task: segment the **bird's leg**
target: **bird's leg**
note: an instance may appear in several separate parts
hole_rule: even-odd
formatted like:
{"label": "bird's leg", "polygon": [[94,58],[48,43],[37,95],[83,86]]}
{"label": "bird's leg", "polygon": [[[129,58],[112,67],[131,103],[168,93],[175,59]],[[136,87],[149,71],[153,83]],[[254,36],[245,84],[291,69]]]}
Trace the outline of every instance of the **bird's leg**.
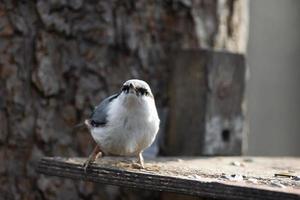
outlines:
{"label": "bird's leg", "polygon": [[96,154],[95,159],[96,160],[99,158],[103,157],[103,154],[101,150]]}
{"label": "bird's leg", "polygon": [[137,162],[133,164],[133,167],[136,168],[140,169],[144,169],[144,160],[142,154],[142,153],[141,151],[138,155],[138,157]]}
{"label": "bird's leg", "polygon": [[100,148],[97,144],[94,149],[86,161],[84,162],[83,167],[86,174],[87,169],[92,162],[96,160],[94,159],[96,159],[102,156],[102,153]]}
{"label": "bird's leg", "polygon": [[138,161],[139,165],[140,164],[143,169],[144,167],[144,159],[141,151],[139,154]]}

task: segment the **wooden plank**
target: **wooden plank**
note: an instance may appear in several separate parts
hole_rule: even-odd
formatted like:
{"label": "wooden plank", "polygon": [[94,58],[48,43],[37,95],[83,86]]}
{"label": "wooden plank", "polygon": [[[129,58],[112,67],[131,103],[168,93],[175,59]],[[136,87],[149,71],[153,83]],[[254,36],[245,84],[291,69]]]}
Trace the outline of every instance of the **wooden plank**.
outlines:
{"label": "wooden plank", "polygon": [[[300,174],[300,159],[292,158],[250,158],[236,157],[192,158],[159,158],[146,161],[146,168],[141,170],[132,168],[132,159],[116,157],[105,157],[98,160],[85,173],[82,167],[84,160],[83,158],[74,158],[44,157],[40,161],[36,170],[42,174],[96,182],[113,185],[159,191],[165,191],[210,198],[227,199],[300,199],[300,181],[296,176]],[[275,174],[289,174],[290,177],[276,177]]]}
{"label": "wooden plank", "polygon": [[162,151],[163,155],[180,156],[189,156],[202,155],[203,153],[205,126],[205,109],[207,89],[206,84],[207,75],[205,69],[206,55],[206,51],[200,50],[183,50],[172,54],[169,60],[169,64],[172,71],[169,92],[170,97],[169,100],[170,109],[168,118],[168,122],[165,140],[165,146],[163,146]]}
{"label": "wooden plank", "polygon": [[166,135],[162,152],[165,155],[179,156],[214,155],[241,155],[242,151],[242,145],[245,139],[244,134],[244,114],[242,108],[244,94],[245,80],[245,60],[243,55],[202,49],[203,50],[181,50],[168,56],[169,59],[168,64],[172,70],[170,85],[169,101],[170,107]]}

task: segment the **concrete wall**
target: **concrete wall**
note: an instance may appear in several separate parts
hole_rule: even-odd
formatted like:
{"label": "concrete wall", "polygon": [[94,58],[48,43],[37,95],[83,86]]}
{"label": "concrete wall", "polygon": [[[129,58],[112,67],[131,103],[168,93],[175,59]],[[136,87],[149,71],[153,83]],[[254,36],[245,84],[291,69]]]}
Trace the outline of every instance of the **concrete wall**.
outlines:
{"label": "concrete wall", "polygon": [[250,26],[248,54],[248,61],[250,69],[250,79],[248,83],[248,101],[250,124],[249,146],[248,153],[252,155],[296,155],[300,156],[300,0],[250,0]]}

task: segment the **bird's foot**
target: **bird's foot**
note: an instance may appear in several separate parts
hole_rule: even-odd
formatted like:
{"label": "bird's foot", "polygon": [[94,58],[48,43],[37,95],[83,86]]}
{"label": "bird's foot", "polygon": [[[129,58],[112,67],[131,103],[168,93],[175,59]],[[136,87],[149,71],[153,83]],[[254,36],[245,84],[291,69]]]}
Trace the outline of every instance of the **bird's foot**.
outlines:
{"label": "bird's foot", "polygon": [[132,163],[132,167],[135,169],[144,169],[145,168],[143,164],[137,163]]}
{"label": "bird's foot", "polygon": [[101,150],[97,144],[93,151],[89,157],[83,164],[83,168],[85,173],[87,173],[87,170],[88,168],[97,158],[102,157],[103,154],[102,154]]}
{"label": "bird's foot", "polygon": [[138,156],[137,162],[132,164],[133,168],[140,169],[144,169],[145,168],[144,164],[144,160],[142,154],[142,152],[140,152]]}
{"label": "bird's foot", "polygon": [[87,170],[90,165],[91,165],[94,160],[89,157],[83,164],[83,168],[85,173],[87,173]]}

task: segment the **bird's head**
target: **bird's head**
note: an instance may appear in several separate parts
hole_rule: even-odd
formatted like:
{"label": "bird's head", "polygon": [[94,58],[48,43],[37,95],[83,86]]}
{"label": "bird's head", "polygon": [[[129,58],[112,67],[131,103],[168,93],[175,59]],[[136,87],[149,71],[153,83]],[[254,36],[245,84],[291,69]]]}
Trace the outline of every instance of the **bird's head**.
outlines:
{"label": "bird's head", "polygon": [[153,98],[153,95],[149,86],[145,81],[136,79],[133,79],[126,81],[123,85],[121,89],[121,93],[125,95],[141,98],[144,97],[148,97]]}
{"label": "bird's head", "polygon": [[122,85],[120,97],[122,102],[123,100],[124,105],[130,107],[138,105],[143,105],[154,102],[154,98],[150,88],[148,84],[144,81],[136,79],[132,79],[127,81]]}

